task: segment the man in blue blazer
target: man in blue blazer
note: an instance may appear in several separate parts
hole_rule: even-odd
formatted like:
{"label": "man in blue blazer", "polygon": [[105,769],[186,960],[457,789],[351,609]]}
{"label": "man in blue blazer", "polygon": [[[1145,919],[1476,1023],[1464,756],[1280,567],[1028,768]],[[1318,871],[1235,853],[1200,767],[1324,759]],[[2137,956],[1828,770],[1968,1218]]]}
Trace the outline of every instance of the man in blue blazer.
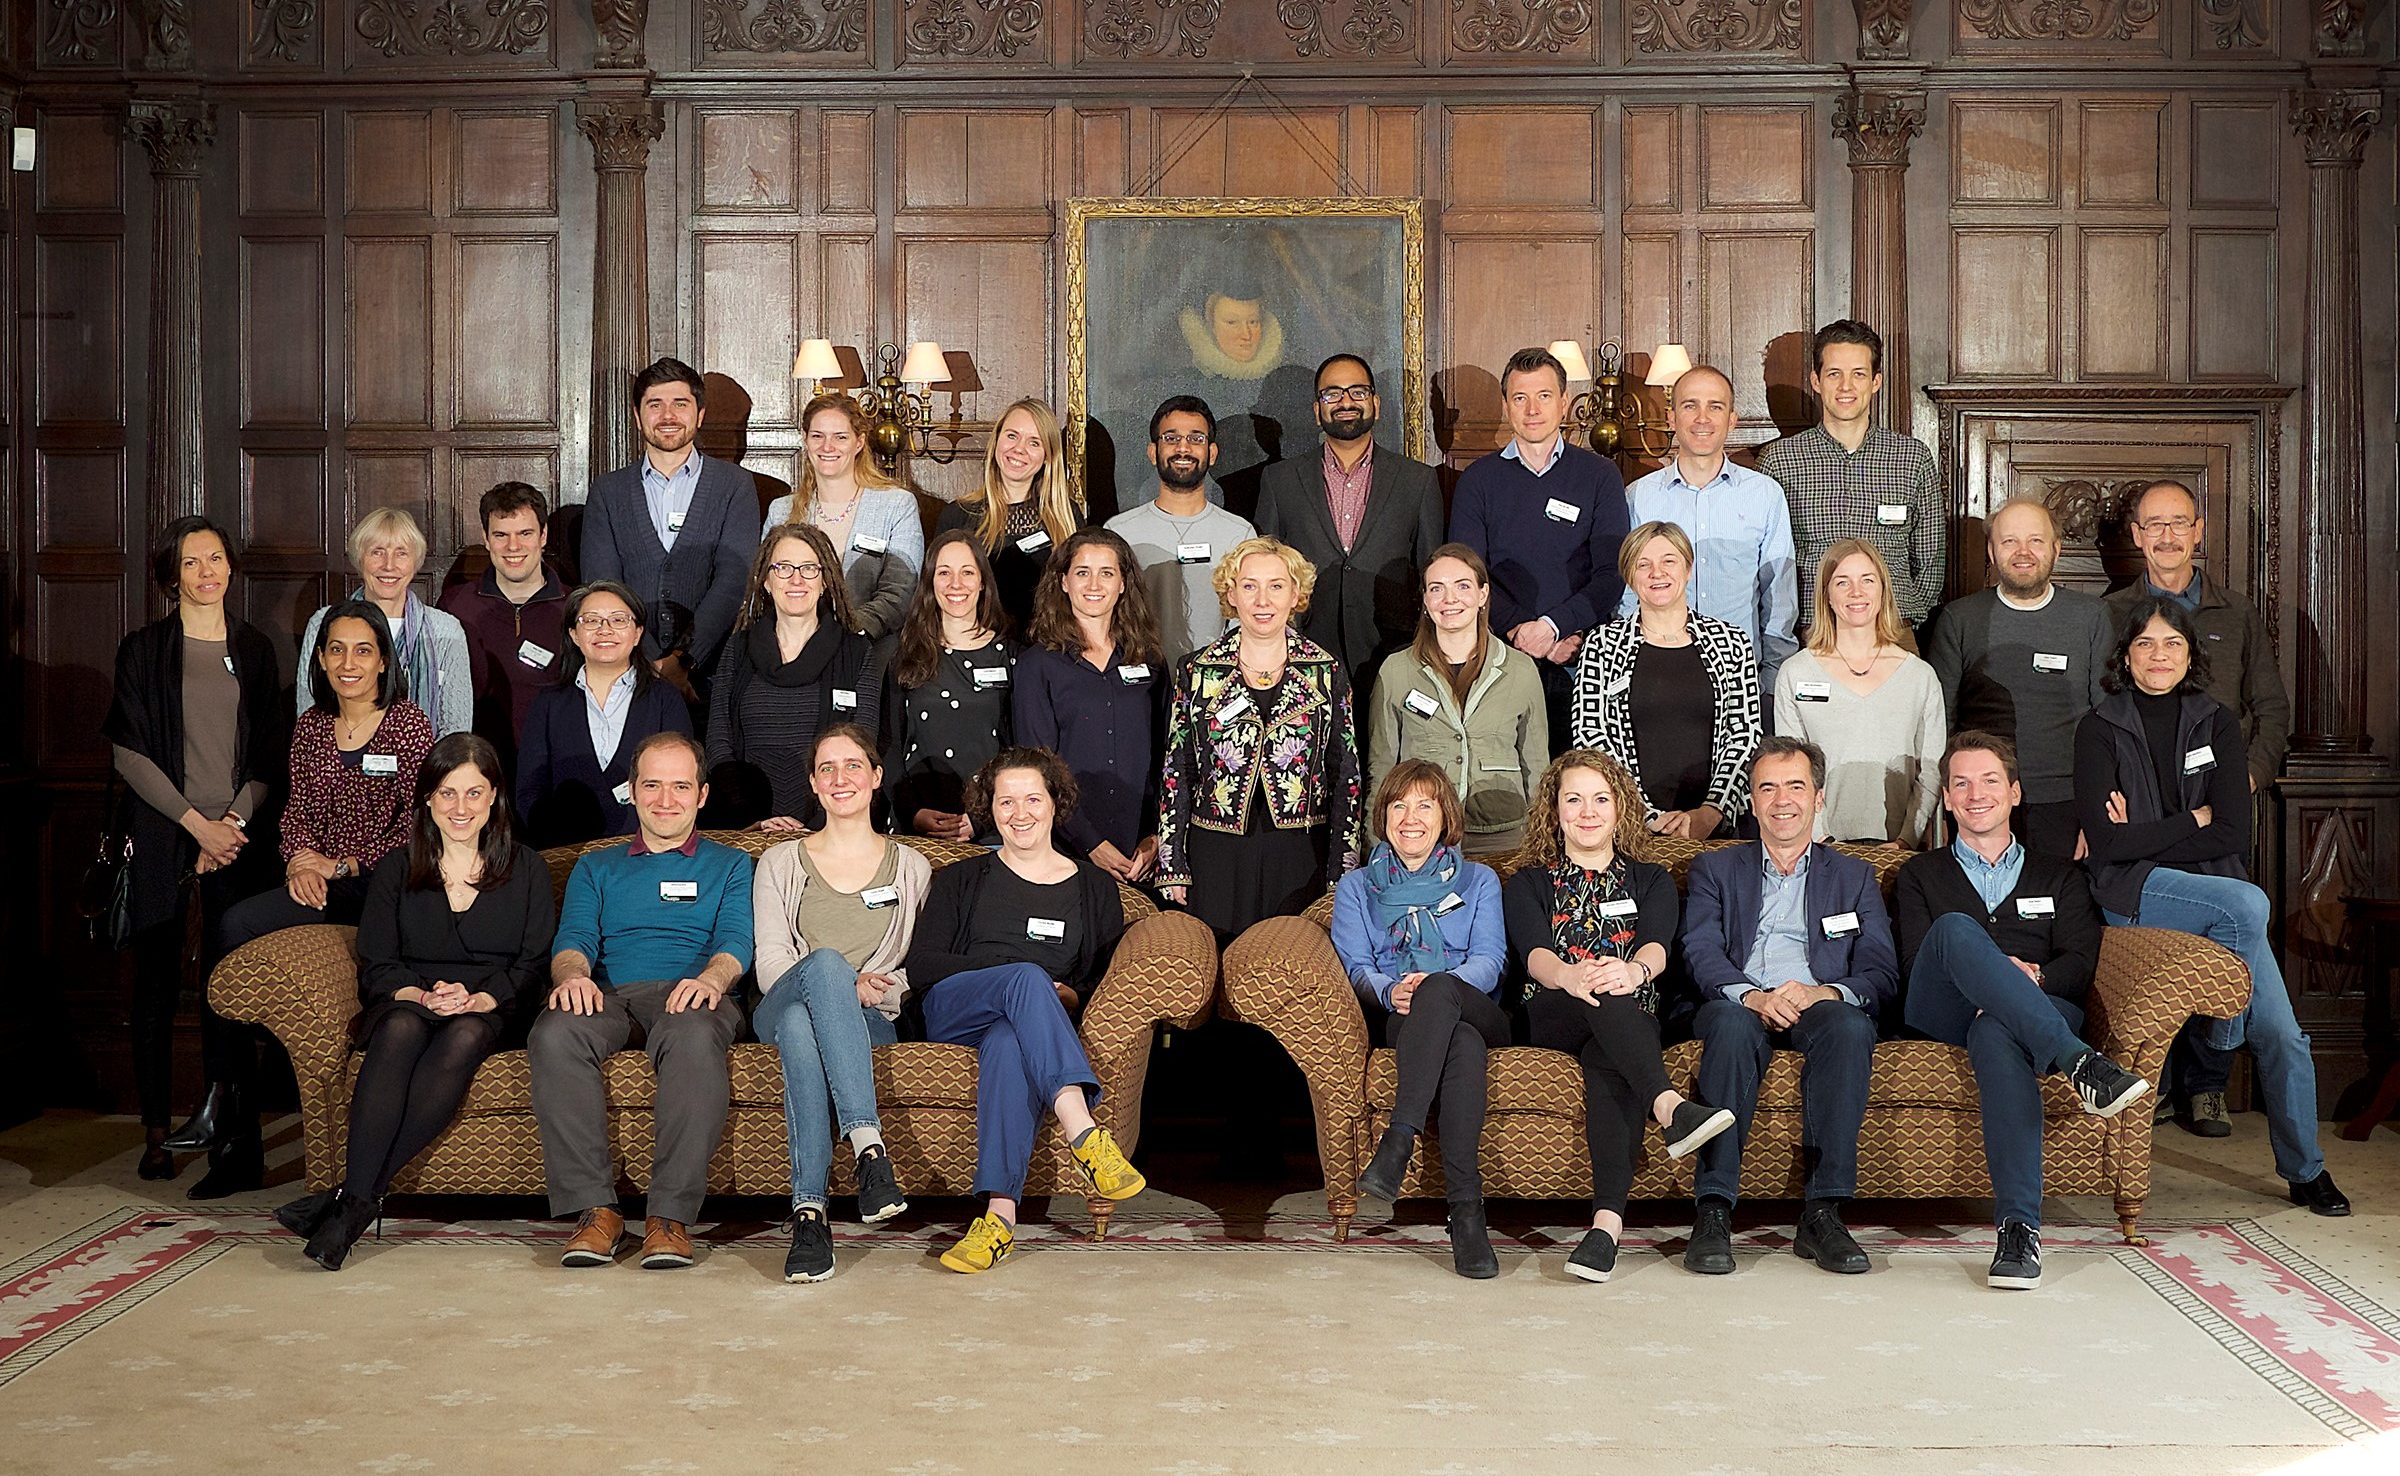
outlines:
{"label": "man in blue blazer", "polygon": [[1898,966],[1889,917],[1872,866],[1812,841],[1825,779],[1825,757],[1815,744],[1777,735],[1761,740],[1750,766],[1750,793],[1761,841],[1703,853],[1691,864],[1682,944],[1688,976],[1702,998],[1692,1026],[1704,1049],[1695,1087],[1702,1098],[1734,1112],[1738,1127],[1700,1150],[1695,1225],[1683,1262],[1701,1275],[1733,1272],[1729,1216],[1738,1192],[1741,1159],[1762,1078],[1777,1046],[1803,1051],[1803,1142],[1807,1181],[1794,1252],[1829,1271],[1858,1275],[1870,1267],[1842,1220],[1841,1207],[1855,1192],[1857,1145],[1867,1101],[1877,1016],[1898,998]]}
{"label": "man in blue blazer", "polygon": [[617,580],[632,588],[649,607],[644,646],[656,673],[698,707],[702,684],[746,597],[750,566],[760,544],[761,526],[755,481],[736,464],[703,457],[693,443],[704,416],[704,384],[699,371],[674,358],[661,358],[638,374],[632,388],[633,407],[645,449],[641,461],[596,478],[588,493],[580,548],[584,580]]}

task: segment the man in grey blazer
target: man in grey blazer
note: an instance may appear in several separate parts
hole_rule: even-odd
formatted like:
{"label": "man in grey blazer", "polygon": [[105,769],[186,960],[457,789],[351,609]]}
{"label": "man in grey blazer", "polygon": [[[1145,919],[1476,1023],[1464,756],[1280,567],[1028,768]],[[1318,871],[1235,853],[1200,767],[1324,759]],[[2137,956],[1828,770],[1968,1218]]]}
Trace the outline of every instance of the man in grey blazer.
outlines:
{"label": "man in grey blazer", "polygon": [[596,478],[588,493],[580,548],[584,581],[617,580],[631,587],[649,607],[643,648],[656,664],[657,674],[698,704],[703,683],[747,593],[749,571],[762,531],[755,482],[737,464],[703,457],[693,444],[704,415],[704,385],[699,372],[676,358],[661,358],[635,377],[631,399],[645,450],[641,461]]}
{"label": "man in grey blazer", "polygon": [[1386,655],[1411,644],[1422,606],[1421,575],[1443,536],[1443,505],[1433,469],[1374,443],[1380,406],[1372,369],[1362,358],[1345,352],[1328,358],[1316,370],[1314,416],[1324,436],[1322,455],[1293,457],[1269,466],[1261,479],[1257,532],[1291,544],[1319,570],[1301,632],[1335,656],[1350,679],[1363,721],[1365,691]]}

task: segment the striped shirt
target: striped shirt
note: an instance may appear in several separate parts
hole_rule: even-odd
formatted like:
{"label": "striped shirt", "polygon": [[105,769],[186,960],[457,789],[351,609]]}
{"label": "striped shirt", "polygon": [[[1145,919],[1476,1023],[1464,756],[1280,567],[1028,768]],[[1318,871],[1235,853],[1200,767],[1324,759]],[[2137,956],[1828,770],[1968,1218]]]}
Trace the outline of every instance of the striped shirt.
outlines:
{"label": "striped shirt", "polygon": [[1942,598],[1945,582],[1945,514],[1933,456],[1920,442],[1880,426],[1870,427],[1857,453],[1847,451],[1820,425],[1768,445],[1758,456],[1758,467],[1785,487],[1798,562],[1800,618],[1804,628],[1813,618],[1817,569],[1824,552],[1835,542],[1855,537],[1876,545],[1890,567],[1898,613],[1911,624],[1922,624]]}

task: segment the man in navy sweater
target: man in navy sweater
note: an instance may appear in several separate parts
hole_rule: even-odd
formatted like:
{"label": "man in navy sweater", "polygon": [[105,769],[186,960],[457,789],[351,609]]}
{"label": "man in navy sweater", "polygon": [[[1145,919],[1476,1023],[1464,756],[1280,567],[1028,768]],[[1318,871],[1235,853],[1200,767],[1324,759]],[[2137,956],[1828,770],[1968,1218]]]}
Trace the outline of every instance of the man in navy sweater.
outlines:
{"label": "man in navy sweater", "polygon": [[1898,971],[1888,914],[1872,866],[1813,841],[1825,780],[1825,755],[1811,742],[1781,735],[1763,738],[1750,764],[1750,794],[1761,840],[1703,853],[1691,863],[1682,945],[1689,977],[1702,998],[1692,1025],[1704,1048],[1695,1084],[1699,1096],[1736,1114],[1737,1127],[1699,1150],[1695,1227],[1683,1261],[1688,1270],[1717,1276],[1734,1271],[1729,1219],[1739,1188],[1741,1158],[1765,1071],[1777,1046],[1801,1050],[1806,1196],[1793,1250],[1828,1271],[1853,1275],[1869,1270],[1868,1260],[1842,1221],[1842,1207],[1855,1193],[1857,1146],[1867,1102],[1878,1015],[1897,993]]}
{"label": "man in navy sweater", "polygon": [[609,1264],[624,1230],[608,1139],[605,1066],[639,1027],[655,1074],[655,1140],[640,1264],[647,1270],[688,1266],[694,1257],[688,1230],[706,1192],[708,1165],[723,1135],[730,1099],[728,1053],[743,1017],[731,992],[752,963],[752,860],[746,852],[699,837],[695,824],[706,795],[701,746],[685,733],[658,733],[636,746],[630,764],[640,834],[625,845],[589,852],[578,861],[565,890],[553,947],[552,989],[527,1045],[551,1213],[579,1217],[560,1262],[570,1267]]}
{"label": "man in navy sweater", "polygon": [[1477,550],[1491,570],[1491,622],[1496,633],[1533,659],[1542,680],[1553,734],[1569,733],[1570,670],[1585,631],[1614,615],[1624,589],[1617,572],[1619,547],[1630,526],[1623,480],[1614,463],[1566,441],[1564,426],[1569,406],[1564,367],[1546,349],[1526,348],[1511,356],[1501,375],[1502,402],[1513,434],[1509,444],[1471,464],[1457,483],[1448,537]]}

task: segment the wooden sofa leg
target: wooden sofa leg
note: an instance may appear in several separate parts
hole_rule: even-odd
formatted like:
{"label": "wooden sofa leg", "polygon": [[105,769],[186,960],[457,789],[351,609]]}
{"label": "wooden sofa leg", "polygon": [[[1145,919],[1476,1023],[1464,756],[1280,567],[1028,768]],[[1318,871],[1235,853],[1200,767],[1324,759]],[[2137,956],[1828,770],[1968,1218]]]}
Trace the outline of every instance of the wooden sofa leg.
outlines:
{"label": "wooden sofa leg", "polygon": [[1093,1219],[1093,1241],[1105,1241],[1110,1220],[1116,1206],[1115,1202],[1104,1198],[1087,1198],[1087,1204]]}
{"label": "wooden sofa leg", "polygon": [[2143,1246],[2150,1243],[2138,1230],[2138,1218],[2147,1201],[2142,1200],[2130,1201],[2120,1200],[2116,1204],[2122,1237],[2128,1246]]}
{"label": "wooden sofa leg", "polygon": [[1358,1205],[1355,1197],[1328,1195],[1328,1203],[1334,1226],[1334,1238],[1337,1243],[1348,1243],[1351,1225]]}

